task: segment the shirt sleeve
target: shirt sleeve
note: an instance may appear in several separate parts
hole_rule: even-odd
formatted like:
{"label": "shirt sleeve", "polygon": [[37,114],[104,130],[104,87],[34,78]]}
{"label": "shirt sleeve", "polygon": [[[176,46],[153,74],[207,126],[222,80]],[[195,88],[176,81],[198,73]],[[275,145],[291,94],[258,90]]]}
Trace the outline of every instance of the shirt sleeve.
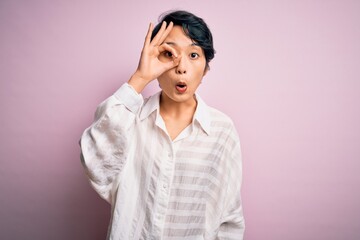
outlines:
{"label": "shirt sleeve", "polygon": [[91,184],[98,194],[112,205],[114,198],[117,185],[117,179],[123,168],[127,159],[127,151],[130,139],[132,134],[137,115],[143,103],[143,99],[141,95],[136,92],[129,84],[125,83],[110,97],[98,106],[95,115],[95,119],[92,125],[84,131],[80,140],[81,154],[81,160]]}
{"label": "shirt sleeve", "polygon": [[219,230],[218,234],[217,239],[225,240],[242,240],[244,236],[245,224],[243,213],[241,197],[241,192],[240,194],[242,179],[242,163],[240,145],[239,141],[237,140],[234,147],[229,160],[230,160],[229,178],[227,184],[227,191],[225,200],[224,209],[221,217]]}

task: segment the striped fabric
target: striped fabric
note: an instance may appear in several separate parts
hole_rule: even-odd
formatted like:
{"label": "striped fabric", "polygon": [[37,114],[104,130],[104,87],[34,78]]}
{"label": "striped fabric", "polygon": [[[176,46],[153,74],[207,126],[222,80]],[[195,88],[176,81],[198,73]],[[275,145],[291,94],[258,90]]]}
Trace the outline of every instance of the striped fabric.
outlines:
{"label": "striped fabric", "polygon": [[164,122],[159,114],[159,93],[145,100],[125,83],[117,92],[101,104],[97,110],[94,123],[84,132],[81,139],[82,161],[92,186],[112,207],[112,215],[107,238],[112,240],[129,239],[234,239],[239,240],[243,239],[244,227],[240,190],[242,173],[240,145],[237,133],[231,120],[221,112],[209,107],[196,95],[198,105],[192,122],[173,142],[168,136]]}

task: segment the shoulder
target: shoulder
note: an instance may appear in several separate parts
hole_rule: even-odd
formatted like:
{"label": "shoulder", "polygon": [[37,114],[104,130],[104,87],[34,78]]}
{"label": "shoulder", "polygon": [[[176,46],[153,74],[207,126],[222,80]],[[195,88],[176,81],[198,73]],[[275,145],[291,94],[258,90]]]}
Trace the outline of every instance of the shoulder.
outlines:
{"label": "shoulder", "polygon": [[228,145],[233,146],[239,142],[239,136],[234,123],[233,121],[228,115],[221,111],[213,107],[208,106],[208,108],[210,123],[210,135],[215,138],[219,140],[218,141]]}
{"label": "shoulder", "polygon": [[[217,109],[212,107],[208,107],[209,112],[211,121],[210,126],[210,132],[211,132],[210,136],[214,138],[217,142],[217,146],[220,148],[223,155],[228,160],[224,162],[229,168],[232,168],[239,163],[237,162],[241,157],[240,139],[234,123],[232,119],[228,115],[221,111]],[[235,161],[237,163],[232,163]]]}
{"label": "shoulder", "polygon": [[215,108],[208,106],[208,109],[211,121],[211,127],[221,127],[229,129],[230,128],[234,128],[234,123],[233,121],[228,115],[221,111]]}
{"label": "shoulder", "polygon": [[206,132],[207,132],[211,135],[217,135],[222,132],[222,136],[230,131],[234,131],[235,129],[233,121],[228,115],[217,109],[213,107],[206,104],[201,97],[197,94],[196,97],[198,101],[198,106],[195,118],[196,119],[200,121],[201,125],[205,126]]}

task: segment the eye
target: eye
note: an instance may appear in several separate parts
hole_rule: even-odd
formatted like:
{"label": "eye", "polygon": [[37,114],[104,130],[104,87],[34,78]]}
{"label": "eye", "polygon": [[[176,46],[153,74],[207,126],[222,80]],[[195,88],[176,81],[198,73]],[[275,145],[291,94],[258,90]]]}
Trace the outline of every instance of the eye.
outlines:
{"label": "eye", "polygon": [[170,59],[173,55],[171,52],[167,51],[164,52],[165,57],[170,57]]}
{"label": "eye", "polygon": [[191,59],[197,59],[199,56],[199,54],[197,53],[191,53],[190,56]]}

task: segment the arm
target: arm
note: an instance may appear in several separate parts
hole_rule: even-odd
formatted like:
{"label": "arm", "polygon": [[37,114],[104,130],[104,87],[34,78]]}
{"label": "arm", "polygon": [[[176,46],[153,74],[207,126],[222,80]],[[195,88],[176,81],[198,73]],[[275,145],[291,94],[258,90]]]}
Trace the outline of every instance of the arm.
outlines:
{"label": "arm", "polygon": [[92,187],[97,191],[100,196],[110,203],[112,202],[116,188],[116,179],[123,168],[127,158],[127,147],[131,138],[133,128],[135,123],[136,115],[140,108],[143,102],[143,98],[138,94],[128,85],[124,84],[115,94],[98,106],[95,116],[95,120],[93,124],[85,130],[80,140],[81,152],[81,157],[82,163],[90,180]]}
{"label": "arm", "polygon": [[[175,50],[163,42],[166,37],[172,29],[173,24],[171,23],[166,27],[165,21],[152,41],[151,36],[154,27],[151,23],[147,34],[138,67],[128,82],[128,84],[124,84],[116,93],[101,104],[97,109],[94,123],[89,128],[85,130],[80,140],[81,150],[81,159],[88,176],[93,187],[99,194],[103,198],[110,203],[113,202],[117,186],[118,180],[127,161],[127,151],[133,131],[136,126],[136,117],[142,105],[143,100],[140,94],[147,84],[158,77],[164,72],[176,66],[178,63]],[[174,57],[172,61],[164,63],[158,59],[159,55],[166,51],[171,52]]]}
{"label": "arm", "polygon": [[[167,44],[163,42],[172,29],[174,24],[171,21],[166,29],[166,22],[163,22],[161,27],[159,31],[151,41],[151,37],[154,25],[150,24],[145,40],[144,45],[142,50],[139,64],[137,69],[128,82],[138,93],[141,93],[147,84],[158,77],[163,73],[172,68],[176,67],[179,63],[181,57],[177,55],[176,51],[172,47]],[[165,62],[161,62],[159,59],[160,54],[167,51],[171,52],[173,57],[173,61]]]}
{"label": "arm", "polygon": [[237,195],[234,199],[232,203],[228,207],[221,220],[221,224],[219,230],[217,239],[225,239],[242,240],[244,236],[245,224],[243,215],[242,206],[240,195],[241,194],[237,191],[236,190]]}
{"label": "arm", "polygon": [[229,177],[227,186],[227,190],[224,207],[223,213],[220,222],[220,226],[218,234],[217,239],[225,239],[242,240],[244,236],[245,225],[242,207],[241,195],[240,190],[241,190],[242,174],[241,152],[240,147],[239,141],[237,141],[236,145],[233,150],[230,159],[231,159],[230,164]]}

